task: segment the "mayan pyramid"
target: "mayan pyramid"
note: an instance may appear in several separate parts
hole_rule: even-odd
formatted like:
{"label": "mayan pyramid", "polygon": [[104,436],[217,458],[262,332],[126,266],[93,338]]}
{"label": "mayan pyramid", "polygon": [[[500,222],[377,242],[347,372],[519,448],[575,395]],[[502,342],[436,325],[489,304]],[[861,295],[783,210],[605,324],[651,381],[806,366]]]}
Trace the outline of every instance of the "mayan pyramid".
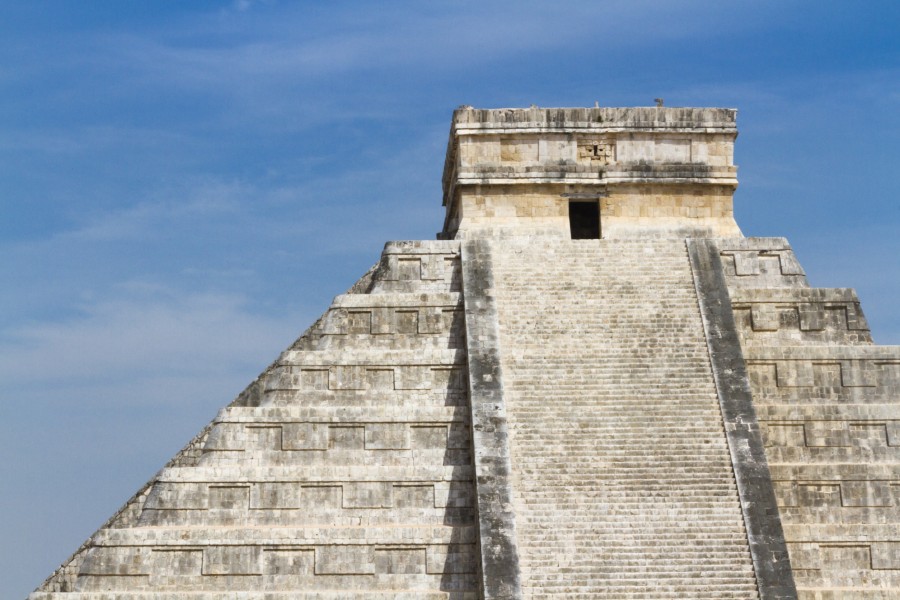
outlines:
{"label": "mayan pyramid", "polygon": [[785,238],[744,238],[733,218],[735,110],[713,108],[461,109],[453,114],[443,179],[445,220],[437,241],[388,242],[377,264],[369,270],[32,595],[33,600],[289,598],[510,599],[514,598],[887,600],[900,597],[900,347],[874,346],[854,290],[812,288]]}

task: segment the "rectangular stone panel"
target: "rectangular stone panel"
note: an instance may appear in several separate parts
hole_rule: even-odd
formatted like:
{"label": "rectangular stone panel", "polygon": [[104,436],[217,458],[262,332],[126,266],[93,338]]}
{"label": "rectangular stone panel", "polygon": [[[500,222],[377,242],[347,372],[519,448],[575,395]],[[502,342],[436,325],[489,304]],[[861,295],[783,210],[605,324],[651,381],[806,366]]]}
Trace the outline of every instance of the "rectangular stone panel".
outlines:
{"label": "rectangular stone panel", "polygon": [[316,546],[315,553],[315,575],[370,575],[375,573],[374,552],[374,546],[342,545]]}
{"label": "rectangular stone panel", "polygon": [[258,546],[212,546],[203,550],[203,575],[257,575],[262,573],[261,558],[262,549]]}
{"label": "rectangular stone panel", "polygon": [[419,321],[418,332],[421,334],[439,334],[444,332],[443,322],[442,318],[443,312],[442,308],[438,307],[424,307],[419,310]]}
{"label": "rectangular stone panel", "polygon": [[434,488],[435,506],[440,508],[451,507],[474,507],[474,492],[471,482],[465,481],[445,481],[435,483]]}
{"label": "rectangular stone panel", "polygon": [[870,360],[843,360],[841,363],[841,373],[842,385],[845,387],[876,387],[876,366],[874,362]]}
{"label": "rectangular stone panel", "polygon": [[870,545],[871,557],[871,568],[877,570],[886,570],[884,569],[896,570],[900,569],[900,542],[892,541],[888,542],[875,542]]}
{"label": "rectangular stone panel", "polygon": [[405,423],[375,423],[365,425],[365,449],[370,450],[410,449],[410,437],[409,424]]}
{"label": "rectangular stone panel", "polygon": [[329,426],[325,423],[286,423],[282,425],[282,450],[324,450],[328,448],[329,444]]}
{"label": "rectangular stone panel", "polygon": [[397,279],[402,281],[405,280],[420,280],[422,277],[421,259],[417,257],[412,258],[400,256],[397,260]]}
{"label": "rectangular stone panel", "polygon": [[399,310],[394,312],[394,331],[399,334],[414,335],[419,333],[419,310]]}
{"label": "rectangular stone panel", "polygon": [[412,448],[417,449],[426,449],[430,448],[443,449],[448,447],[448,426],[425,426],[415,425],[410,428],[410,443]]}
{"label": "rectangular stone panel", "polygon": [[871,570],[872,564],[869,544],[848,543],[850,544],[820,544],[819,549],[822,561],[822,568],[832,570],[838,567],[842,570],[846,571],[854,569],[859,570]]}
{"label": "rectangular stone panel", "polygon": [[767,447],[768,446],[805,446],[806,442],[804,425],[793,423],[761,423],[761,430]]}
{"label": "rectangular stone panel", "polygon": [[427,546],[427,572],[436,574],[447,573],[475,573],[476,569],[474,546],[468,545],[451,544],[438,546],[433,545]]}
{"label": "rectangular stone panel", "polygon": [[209,509],[248,510],[249,508],[250,485],[235,486],[210,485],[208,490],[209,500]]}
{"label": "rectangular stone panel", "polygon": [[804,331],[817,331],[825,329],[826,318],[825,315],[825,306],[821,303],[801,303],[798,307],[799,320],[800,324],[800,329]]}
{"label": "rectangular stone panel", "polygon": [[843,421],[813,421],[805,423],[805,431],[806,445],[809,447],[846,447],[850,446],[850,438],[847,423]]}
{"label": "rectangular stone panel", "polygon": [[432,385],[432,378],[431,367],[427,366],[407,365],[399,367],[396,371],[395,388],[399,390],[420,390],[431,389]]}
{"label": "rectangular stone panel", "polygon": [[271,576],[282,576],[285,582],[291,576],[314,575],[315,555],[313,548],[308,549],[264,549],[262,556],[262,570],[264,575]]}
{"label": "rectangular stone panel", "polygon": [[431,484],[417,485],[403,485],[393,484],[393,506],[396,508],[420,508],[435,507],[435,486]]}
{"label": "rectangular stone panel", "polygon": [[354,365],[350,366],[335,366],[330,369],[329,380],[329,388],[333,390],[361,390],[366,389],[366,368],[363,366]]}
{"label": "rectangular stone panel", "polygon": [[347,321],[346,334],[370,334],[372,331],[372,311],[348,310],[346,323]]}
{"label": "rectangular stone panel", "polygon": [[152,568],[151,561],[153,550],[149,547],[95,547],[88,549],[80,570],[81,575],[115,576],[132,575],[146,575],[150,573]]}
{"label": "rectangular stone panel", "polygon": [[328,448],[332,449],[355,450],[362,450],[365,446],[365,430],[364,426],[336,426],[330,425],[328,428],[329,431]]}
{"label": "rectangular stone panel", "polygon": [[379,307],[381,308],[373,308],[371,315],[371,329],[370,331],[372,335],[385,335],[393,332],[393,316],[394,310],[391,308]]}
{"label": "rectangular stone panel", "polygon": [[797,488],[797,502],[799,506],[812,507],[838,507],[842,505],[841,496],[841,486],[838,484],[808,484],[800,482]]}
{"label": "rectangular stone panel", "polygon": [[441,390],[445,389],[450,390],[462,390],[466,389],[467,383],[467,374],[464,368],[432,368],[431,373],[432,381],[431,385],[432,389]]}
{"label": "rectangular stone panel", "polygon": [[311,369],[303,368],[300,373],[300,390],[325,390],[329,389],[329,371],[326,369]]}
{"label": "rectangular stone panel", "polygon": [[247,441],[246,450],[256,451],[260,450],[279,451],[282,449],[282,427],[275,425],[246,425],[246,431]]}
{"label": "rectangular stone panel", "polygon": [[889,482],[883,481],[845,481],[841,483],[841,489],[842,505],[848,507],[888,507],[894,505],[893,491]]}
{"label": "rectangular stone panel", "polygon": [[374,550],[374,569],[376,573],[391,574],[418,574],[426,572],[426,552],[425,548],[386,548]]}
{"label": "rectangular stone panel", "polygon": [[802,360],[784,360],[778,362],[776,366],[777,380],[778,387],[810,387],[814,385],[814,381],[813,366],[811,362]]}
{"label": "rectangular stone panel", "polygon": [[391,482],[349,482],[343,484],[343,508],[389,508],[393,505],[392,498],[393,487]]}
{"label": "rectangular stone panel", "polygon": [[144,508],[150,510],[182,510],[186,509],[201,510],[208,508],[208,485],[203,483],[189,483],[161,482],[157,481],[153,486],[144,504]]}
{"label": "rectangular stone panel", "polygon": [[250,497],[250,509],[296,509],[304,506],[301,500],[301,488],[298,483],[272,482],[260,482],[252,486]]}
{"label": "rectangular stone panel", "polygon": [[225,451],[230,450],[244,450],[247,442],[245,425],[242,423],[217,423],[212,427],[203,449],[208,451],[215,450]]}
{"label": "rectangular stone panel", "polygon": [[751,323],[753,331],[777,331],[779,328],[779,313],[776,304],[769,304],[757,303],[751,305]]}
{"label": "rectangular stone panel", "polygon": [[393,390],[395,386],[394,378],[395,374],[393,368],[366,368],[366,388],[370,390]]}
{"label": "rectangular stone panel", "polygon": [[199,577],[202,573],[203,557],[203,551],[199,548],[177,549],[163,549],[155,548],[151,557],[151,584],[162,586],[174,584],[182,580]]}

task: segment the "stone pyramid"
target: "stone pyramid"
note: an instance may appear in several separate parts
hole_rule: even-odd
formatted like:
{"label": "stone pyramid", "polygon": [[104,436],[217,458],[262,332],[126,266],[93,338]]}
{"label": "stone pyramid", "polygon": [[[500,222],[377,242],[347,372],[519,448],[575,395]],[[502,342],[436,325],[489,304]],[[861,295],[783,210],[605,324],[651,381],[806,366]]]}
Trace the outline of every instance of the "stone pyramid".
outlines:
{"label": "stone pyramid", "polygon": [[476,109],[461,106],[453,115],[443,181],[446,219],[438,241],[388,242],[379,261],[289,348],[30,596],[34,600],[289,598],[510,599],[516,598],[689,599],[887,599],[900,597],[900,348],[874,346],[854,291],[811,288],[788,243],[782,238],[743,238],[733,218],[732,197],[737,184],[733,155],[736,110],[709,108]]}

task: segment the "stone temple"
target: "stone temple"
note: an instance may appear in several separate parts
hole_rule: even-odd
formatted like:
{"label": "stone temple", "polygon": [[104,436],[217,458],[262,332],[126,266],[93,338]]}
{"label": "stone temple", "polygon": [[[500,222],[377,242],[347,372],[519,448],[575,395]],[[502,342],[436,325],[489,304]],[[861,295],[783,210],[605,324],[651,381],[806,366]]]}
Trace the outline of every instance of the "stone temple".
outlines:
{"label": "stone temple", "polygon": [[900,347],[874,346],[854,290],[812,288],[785,238],[743,238],[732,212],[736,110],[714,108],[461,109],[453,114],[443,178],[445,220],[437,241],[387,242],[380,259],[301,336],[30,596],[34,600],[289,598],[524,599],[900,599]]}

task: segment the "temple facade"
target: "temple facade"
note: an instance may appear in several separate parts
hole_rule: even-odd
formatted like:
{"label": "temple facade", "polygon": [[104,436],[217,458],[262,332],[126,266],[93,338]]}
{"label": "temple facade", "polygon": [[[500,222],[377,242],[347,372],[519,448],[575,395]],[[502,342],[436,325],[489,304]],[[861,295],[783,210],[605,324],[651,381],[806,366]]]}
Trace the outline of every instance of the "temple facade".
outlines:
{"label": "temple facade", "polygon": [[744,238],[734,218],[736,110],[715,108],[476,109],[464,106],[453,114],[443,178],[445,221],[437,240],[387,242],[380,259],[305,332],[29,597],[33,600],[108,600],[113,598],[486,599],[894,599],[900,594],[900,348],[874,345],[854,290],[812,288],[785,238]]}

